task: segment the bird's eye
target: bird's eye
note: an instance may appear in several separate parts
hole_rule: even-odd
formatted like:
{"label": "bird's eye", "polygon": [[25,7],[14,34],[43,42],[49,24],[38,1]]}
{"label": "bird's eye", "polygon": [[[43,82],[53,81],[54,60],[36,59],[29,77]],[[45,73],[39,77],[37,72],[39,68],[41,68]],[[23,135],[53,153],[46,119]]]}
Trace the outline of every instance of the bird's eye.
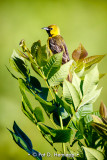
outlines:
{"label": "bird's eye", "polygon": [[50,28],[50,30],[53,30],[53,28]]}

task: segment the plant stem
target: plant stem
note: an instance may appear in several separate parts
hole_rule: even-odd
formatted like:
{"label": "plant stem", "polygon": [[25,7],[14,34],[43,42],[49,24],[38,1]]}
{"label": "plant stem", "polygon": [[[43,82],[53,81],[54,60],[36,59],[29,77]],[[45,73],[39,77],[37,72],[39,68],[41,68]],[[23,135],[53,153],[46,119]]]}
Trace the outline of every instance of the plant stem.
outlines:
{"label": "plant stem", "polygon": [[57,129],[57,128],[53,121],[52,120],[51,118],[50,120],[55,128]]}
{"label": "plant stem", "polygon": [[[63,123],[61,115],[59,116],[60,120],[61,129],[63,130]],[[65,154],[65,145],[66,144],[62,143],[63,154]]]}
{"label": "plant stem", "polygon": [[51,117],[48,116],[48,113],[47,115],[49,119],[55,128],[57,129],[57,127],[54,122],[51,118]]}
{"label": "plant stem", "polygon": [[49,85],[48,84],[46,79],[44,79],[47,86],[50,92],[51,96],[53,100],[55,99],[53,95]]}
{"label": "plant stem", "polygon": [[70,123],[74,118],[75,120],[75,115],[74,113],[70,120],[67,126],[65,127],[68,128]]}
{"label": "plant stem", "polygon": [[63,123],[62,118],[63,117],[59,116],[60,120],[61,129],[63,129]]}

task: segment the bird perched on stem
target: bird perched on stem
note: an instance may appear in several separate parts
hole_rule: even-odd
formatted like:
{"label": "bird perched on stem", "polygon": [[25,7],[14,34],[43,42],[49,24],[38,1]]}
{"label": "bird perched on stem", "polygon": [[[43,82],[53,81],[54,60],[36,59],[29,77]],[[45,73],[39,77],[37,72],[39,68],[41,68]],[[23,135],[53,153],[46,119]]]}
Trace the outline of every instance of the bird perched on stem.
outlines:
{"label": "bird perched on stem", "polygon": [[60,32],[59,27],[58,27],[55,25],[50,25],[50,26],[42,28],[43,30],[44,28],[47,32],[49,37],[47,41],[47,43],[50,55],[55,54],[62,52],[63,52],[62,63],[63,64],[64,64],[70,60],[68,51],[67,47],[63,38],[60,34]]}

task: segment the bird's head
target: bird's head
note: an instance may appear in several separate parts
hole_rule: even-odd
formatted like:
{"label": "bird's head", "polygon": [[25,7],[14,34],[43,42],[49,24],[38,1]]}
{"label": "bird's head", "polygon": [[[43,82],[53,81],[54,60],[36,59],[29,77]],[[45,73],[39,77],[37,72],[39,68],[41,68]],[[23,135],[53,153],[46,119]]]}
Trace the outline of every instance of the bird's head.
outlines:
{"label": "bird's head", "polygon": [[49,37],[53,37],[57,35],[60,35],[60,31],[58,26],[54,25],[50,25],[50,26],[42,28],[43,30],[44,28],[47,32],[49,36]]}

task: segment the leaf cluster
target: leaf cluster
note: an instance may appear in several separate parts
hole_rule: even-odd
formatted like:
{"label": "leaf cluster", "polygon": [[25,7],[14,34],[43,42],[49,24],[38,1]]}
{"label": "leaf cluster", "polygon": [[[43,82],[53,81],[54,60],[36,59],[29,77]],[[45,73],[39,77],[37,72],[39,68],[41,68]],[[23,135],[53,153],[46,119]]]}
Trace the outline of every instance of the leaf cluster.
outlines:
{"label": "leaf cluster", "polygon": [[[10,63],[13,69],[20,73],[18,78],[8,69],[12,76],[18,81],[20,90],[22,95],[22,106],[21,104],[22,111],[37,127],[47,142],[53,147],[55,151],[65,154],[65,152],[70,153],[72,152],[72,147],[76,142],[81,149],[76,151],[74,159],[90,159],[91,156],[94,159],[103,159],[104,156],[102,152],[98,151],[97,148],[101,146],[100,135],[93,128],[98,128],[98,124],[94,121],[92,124],[93,118],[92,114],[98,115],[98,112],[93,112],[93,104],[97,99],[101,93],[101,89],[102,88],[98,89],[98,83],[101,77],[102,77],[106,74],[100,74],[98,70],[97,63],[100,62],[105,55],[99,55],[88,57],[88,53],[82,45],[82,43],[72,54],[72,60],[63,65],[62,64],[62,57],[63,53],[55,54],[50,57],[46,49],[46,46],[41,46],[41,41],[34,42],[30,49],[27,48],[24,39],[19,43],[23,51],[18,51],[19,55],[15,51],[10,59]],[[10,131],[12,135],[15,142],[22,148],[32,155],[33,150],[32,147],[31,142],[25,134],[21,131],[19,127],[14,122],[13,128],[14,132]],[[40,106],[33,107],[30,101],[28,97],[28,93],[34,97],[35,101],[39,101]],[[52,124],[51,126],[47,126],[44,116],[44,111]],[[54,144],[56,143],[62,143],[62,150],[59,152],[57,148]],[[32,68],[35,72],[35,76],[32,75],[28,66],[27,63],[30,63]],[[104,123],[105,123],[107,117],[102,112],[102,108],[100,113],[102,117]],[[43,87],[36,75],[38,75],[45,83],[45,87]],[[101,124],[100,123],[100,128],[104,128],[103,129],[105,135],[105,124]],[[42,157],[37,157],[35,157],[42,160]],[[65,156],[61,159],[67,159]],[[91,67],[95,64],[94,68]],[[20,131],[16,132],[16,130],[20,130]]]}

